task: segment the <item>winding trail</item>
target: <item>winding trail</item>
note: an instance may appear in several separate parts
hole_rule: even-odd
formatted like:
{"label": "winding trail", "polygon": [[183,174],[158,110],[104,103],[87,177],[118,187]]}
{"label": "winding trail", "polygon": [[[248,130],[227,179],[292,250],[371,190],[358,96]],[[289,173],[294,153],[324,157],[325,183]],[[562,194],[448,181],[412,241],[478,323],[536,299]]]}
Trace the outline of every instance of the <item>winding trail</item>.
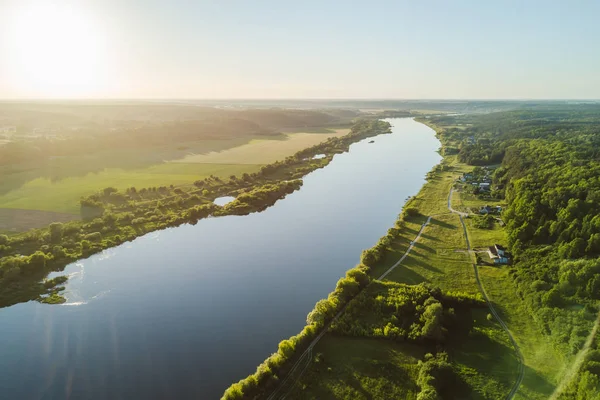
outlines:
{"label": "winding trail", "polygon": [[[302,376],[310,364],[312,357],[312,351],[314,347],[321,339],[329,329],[330,325],[338,320],[345,310],[349,303],[347,303],[322,330],[320,334],[310,343],[308,347],[301,355],[285,378],[277,388],[266,400],[284,399],[288,393],[292,390],[296,383]],[[424,224],[422,224],[420,230],[403,255],[400,259],[380,276],[376,280],[382,280],[403,262],[415,245],[415,244],[419,239],[426,226],[430,223],[432,216],[429,216]],[[301,371],[287,390],[280,394],[291,380],[294,375],[299,370]],[[301,369],[300,369],[303,365],[305,366]]]}
{"label": "winding trail", "polygon": [[[480,279],[478,271],[477,264],[473,263],[474,274],[479,288],[489,308],[491,313],[496,319],[508,336],[511,343],[514,348],[518,361],[518,375],[516,380],[506,398],[508,400],[512,400],[516,394],[524,378],[524,367],[523,356],[517,343],[509,329],[494,307],[487,294]],[[454,210],[451,206],[451,200],[453,192],[451,188],[448,198],[448,208],[451,213],[458,214],[463,229],[466,242],[467,251],[470,256],[471,248],[466,227],[463,218],[464,216],[468,216],[468,214]]]}
{"label": "winding trail", "polygon": [[[302,353],[289,372],[284,380],[278,385],[276,389],[266,400],[273,400],[278,399],[283,400],[292,389],[308,368],[312,359],[312,352],[314,347],[322,338],[327,332],[332,324],[338,320],[349,304],[346,304],[322,330],[316,338],[311,342],[306,350]],[[521,385],[524,375],[524,368],[523,357],[519,347],[510,331],[494,307],[485,290],[479,277],[477,266],[474,262],[473,265],[475,276],[479,288],[491,312],[508,336],[515,350],[519,364],[518,367],[518,377],[505,400],[512,400]],[[420,229],[416,236],[400,259],[380,276],[376,280],[382,280],[388,275],[404,261],[420,238],[426,226],[430,224],[433,215],[427,217],[426,222],[422,224]],[[466,227],[463,218],[470,214],[454,210],[451,205],[451,201],[454,190],[452,187],[447,198],[447,207],[450,213],[458,215],[462,225],[466,242],[467,252],[471,254],[471,248]],[[294,379],[293,375],[300,371],[298,375]]]}
{"label": "winding trail", "polygon": [[[454,188],[451,188],[451,189],[448,196],[447,204],[448,210],[452,213],[457,214],[461,217],[466,217],[470,214],[467,213],[458,211],[452,208],[451,203],[452,197],[454,190]],[[467,239],[467,245],[468,243],[468,237]]]}

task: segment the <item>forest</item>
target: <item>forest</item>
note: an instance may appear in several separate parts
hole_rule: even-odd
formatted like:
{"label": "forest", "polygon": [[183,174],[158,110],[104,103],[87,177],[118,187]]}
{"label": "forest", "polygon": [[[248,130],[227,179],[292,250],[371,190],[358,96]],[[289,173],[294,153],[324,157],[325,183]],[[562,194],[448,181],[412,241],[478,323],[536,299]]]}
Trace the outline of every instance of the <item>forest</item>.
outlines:
{"label": "forest", "polygon": [[[460,161],[473,165],[501,164],[494,173],[493,180],[508,204],[502,215],[506,225],[510,251],[515,257],[510,272],[519,295],[538,324],[541,332],[550,336],[556,347],[566,354],[575,354],[582,349],[598,316],[598,301],[600,297],[600,107],[596,105],[549,107],[544,110],[516,111],[483,115],[434,118],[431,123],[442,126],[441,139],[457,148]],[[592,342],[592,350],[588,352],[577,378],[572,380],[562,396],[566,399],[590,399],[600,397],[600,356],[597,339]]]}

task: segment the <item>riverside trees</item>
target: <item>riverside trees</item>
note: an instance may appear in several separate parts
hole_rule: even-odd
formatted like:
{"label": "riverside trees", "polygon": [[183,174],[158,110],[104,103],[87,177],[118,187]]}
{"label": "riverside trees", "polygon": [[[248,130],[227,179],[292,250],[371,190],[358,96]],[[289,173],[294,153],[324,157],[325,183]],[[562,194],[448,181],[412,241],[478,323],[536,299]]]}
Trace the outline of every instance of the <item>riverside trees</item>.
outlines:
{"label": "riverside trees", "polygon": [[[366,137],[389,132],[389,123],[370,119],[357,121],[347,136],[334,138],[321,145],[303,150],[294,156],[264,167],[259,173],[243,175],[241,179],[237,179],[226,182],[214,176],[184,188],[169,186],[142,188],[130,188],[124,191],[110,187],[81,199],[81,215],[83,220],[52,224],[47,227],[12,236],[0,235],[0,307],[11,305],[22,301],[43,300],[53,287],[39,283],[48,272],[60,270],[70,262],[133,239],[148,232],[187,223],[194,223],[211,215],[240,215],[263,210],[288,194],[300,188],[302,181],[298,179],[307,173],[325,166],[331,161],[333,154],[347,150],[350,144]],[[213,205],[213,199],[225,195],[235,195],[238,199],[224,207]],[[326,158],[312,159],[315,154],[327,154]],[[58,294],[54,293],[53,302],[56,302]],[[345,281],[351,289],[353,284]],[[57,279],[48,282],[58,283]],[[345,296],[345,290],[339,293]]]}

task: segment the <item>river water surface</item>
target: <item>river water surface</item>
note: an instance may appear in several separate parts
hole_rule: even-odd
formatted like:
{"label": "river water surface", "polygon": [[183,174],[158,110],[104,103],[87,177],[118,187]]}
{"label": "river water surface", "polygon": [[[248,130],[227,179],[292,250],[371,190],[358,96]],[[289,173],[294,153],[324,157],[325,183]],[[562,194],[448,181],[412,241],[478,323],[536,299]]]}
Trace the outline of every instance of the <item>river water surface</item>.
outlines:
{"label": "river water surface", "polygon": [[329,165],[306,176],[302,188],[261,213],[205,219],[197,223],[152,233],[69,266],[64,272],[70,275],[66,291],[67,303],[63,305],[45,305],[29,302],[0,310],[0,399],[218,399],[229,384],[251,374],[260,362],[277,349],[278,342],[298,333],[304,326],[306,316],[316,302],[334,289],[337,280],[358,262],[361,251],[374,245],[393,223],[408,196],[416,194],[424,182],[424,176],[442,158],[435,152],[440,145],[431,129],[410,119],[391,119],[393,134],[366,139],[353,145],[348,153],[337,155]]}

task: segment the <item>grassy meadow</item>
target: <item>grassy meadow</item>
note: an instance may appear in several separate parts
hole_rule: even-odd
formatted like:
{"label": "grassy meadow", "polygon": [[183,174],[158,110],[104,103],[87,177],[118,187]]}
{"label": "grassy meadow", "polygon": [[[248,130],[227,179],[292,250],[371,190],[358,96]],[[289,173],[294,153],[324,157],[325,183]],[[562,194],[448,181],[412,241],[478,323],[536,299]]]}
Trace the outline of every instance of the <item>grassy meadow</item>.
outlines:
{"label": "grassy meadow", "polygon": [[416,399],[419,389],[417,385],[418,361],[424,357],[423,349],[418,346],[381,339],[345,337],[326,335],[315,348],[313,352],[318,361],[313,363],[302,379],[285,398],[292,399],[315,399],[375,399],[374,393],[386,393],[386,398],[403,399]]}
{"label": "grassy meadow", "polygon": [[[329,332],[313,351],[313,363],[308,366],[305,373],[295,384],[287,398],[336,399],[415,398],[419,391],[415,378],[418,370],[416,363],[426,349],[388,340],[338,336]],[[418,194],[409,201],[407,207],[415,207],[421,215],[404,221],[399,238],[391,244],[391,251],[385,262],[378,266],[373,275],[377,276],[396,262],[404,253],[428,215],[434,216],[406,260],[387,276],[385,280],[410,284],[425,282],[443,289],[473,293],[479,293],[473,269],[472,258],[465,250],[464,233],[458,217],[447,210],[448,194],[456,179],[471,168],[457,162],[454,157],[445,157],[446,168],[438,168]],[[488,296],[515,338],[524,358],[524,378],[514,399],[547,399],[552,395],[561,377],[572,361],[572,355],[561,354],[547,337],[540,332],[539,324],[533,318],[516,292],[506,266],[478,265],[479,275]],[[474,326],[467,338],[449,343],[446,347],[456,373],[468,387],[468,399],[504,399],[517,379],[518,361],[513,347],[506,333],[495,320],[491,319],[486,308],[472,311]],[[506,231],[497,223],[490,229],[476,228],[473,217],[465,218],[469,239],[473,248],[484,248],[495,243],[506,244]],[[478,208],[488,203],[467,192],[456,191],[451,201],[455,209]],[[484,264],[491,262],[485,254],[481,254]]]}
{"label": "grassy meadow", "polygon": [[302,149],[322,142],[330,137],[339,137],[348,133],[350,129],[323,129],[309,132],[286,133],[273,137],[260,136],[217,140],[213,139],[135,151],[116,149],[109,151],[71,157],[57,157],[42,167],[36,164],[5,167],[0,172],[4,178],[0,184],[0,230],[9,232],[26,230],[30,228],[44,226],[54,221],[69,220],[79,215],[79,199],[107,187],[122,189],[130,187],[179,186],[190,185],[195,181],[212,175],[222,178],[256,172],[264,165],[291,155]]}
{"label": "grassy meadow", "polygon": [[[425,352],[436,350],[411,344],[371,338],[349,338],[328,333],[313,351],[313,362],[294,386],[287,398],[300,399],[341,399],[416,398],[420,388],[416,385],[417,362],[422,359]],[[434,216],[408,257],[386,277],[387,281],[411,284],[427,283],[445,290],[458,291],[474,294],[479,293],[470,257],[466,250],[465,237],[458,216],[450,213],[447,208],[448,194],[455,180],[465,167],[449,156],[445,161],[446,168],[436,170],[418,194],[409,201],[407,207],[415,207],[421,215],[404,220],[401,230],[400,237],[391,244],[391,251],[383,264],[373,271],[375,276],[383,272],[397,261],[417,234],[429,214]],[[467,398],[480,399],[497,399],[505,397],[517,377],[517,359],[508,337],[497,322],[488,320],[488,309],[472,310],[473,329],[467,336],[452,340],[446,347],[453,364],[453,368],[463,385]]]}
{"label": "grassy meadow", "polygon": [[253,139],[248,143],[222,151],[214,151],[207,153],[195,154],[191,154],[181,159],[173,161],[175,163],[198,163],[221,164],[265,164],[274,162],[282,159],[295,153],[299,150],[315,145],[330,137],[340,137],[350,132],[349,128],[344,129],[328,130],[323,133],[291,133],[282,135],[277,139]]}

